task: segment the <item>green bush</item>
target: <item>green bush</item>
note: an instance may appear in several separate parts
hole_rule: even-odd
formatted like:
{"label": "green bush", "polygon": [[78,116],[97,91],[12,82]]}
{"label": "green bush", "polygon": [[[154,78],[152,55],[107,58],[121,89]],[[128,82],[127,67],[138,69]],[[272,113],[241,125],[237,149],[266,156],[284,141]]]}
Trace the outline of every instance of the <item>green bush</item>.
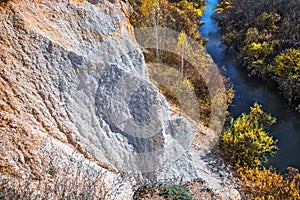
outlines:
{"label": "green bush", "polygon": [[184,187],[179,185],[163,185],[159,187],[161,188],[160,189],[159,196],[162,196],[166,198],[166,199],[181,200],[193,200],[193,198],[192,197]]}
{"label": "green bush", "polygon": [[275,123],[275,118],[268,114],[263,111],[261,106],[256,103],[251,108],[250,115],[243,114],[235,120],[232,119],[229,127],[225,130],[221,136],[220,147],[226,158],[228,158],[230,162],[237,166],[247,166],[251,168],[258,167],[263,163],[267,161],[267,154],[274,155],[277,148],[275,144],[276,142],[266,131],[271,125]]}

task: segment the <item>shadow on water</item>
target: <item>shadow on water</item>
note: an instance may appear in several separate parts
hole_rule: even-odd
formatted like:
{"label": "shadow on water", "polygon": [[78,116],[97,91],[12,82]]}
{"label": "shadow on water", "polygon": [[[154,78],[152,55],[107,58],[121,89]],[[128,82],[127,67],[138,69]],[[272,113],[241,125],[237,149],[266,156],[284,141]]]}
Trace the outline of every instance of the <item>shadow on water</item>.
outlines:
{"label": "shadow on water", "polygon": [[202,20],[205,24],[200,27],[199,30],[202,36],[208,39],[208,43],[206,45],[206,50],[212,57],[214,61],[220,68],[225,66],[226,72],[226,76],[229,77],[235,91],[235,97],[232,105],[229,109],[230,112],[235,118],[244,112],[248,113],[251,106],[256,102],[262,104],[265,111],[270,113],[277,119],[277,123],[271,127],[270,131],[274,138],[278,140],[277,144],[279,148],[276,156],[270,159],[268,166],[270,165],[282,172],[289,166],[300,168],[300,113],[291,110],[286,106],[286,102],[280,95],[274,84],[266,82],[254,77],[249,78],[245,68],[239,67],[236,61],[237,53],[233,51],[226,52],[226,46],[221,44],[221,34],[217,22],[211,19],[211,16],[216,7],[218,0],[208,0],[207,3]]}

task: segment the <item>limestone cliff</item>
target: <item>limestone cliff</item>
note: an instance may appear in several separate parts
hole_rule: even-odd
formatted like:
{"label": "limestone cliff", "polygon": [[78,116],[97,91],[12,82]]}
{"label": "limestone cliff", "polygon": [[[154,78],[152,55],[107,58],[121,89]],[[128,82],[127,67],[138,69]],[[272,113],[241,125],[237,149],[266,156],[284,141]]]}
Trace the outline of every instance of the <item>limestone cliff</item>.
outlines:
{"label": "limestone cliff", "polygon": [[[95,168],[104,168],[112,174],[117,173],[140,172],[145,174],[159,168],[162,163],[170,164],[168,170],[164,171],[161,176],[169,176],[182,177],[187,181],[198,177],[197,170],[192,159],[191,153],[176,147],[176,135],[180,134],[187,138],[191,137],[191,127],[185,118],[178,118],[171,119],[166,101],[155,86],[149,81],[147,69],[142,53],[134,39],[133,30],[128,21],[127,5],[121,1],[91,0],[87,1],[65,0],[54,1],[46,0],[11,0],[0,4],[0,115],[2,122],[0,130],[1,144],[0,161],[1,173],[8,174],[18,174],[22,176],[43,177],[43,155],[45,151],[54,151],[61,161],[75,163],[80,156],[85,162],[93,162]],[[168,161],[172,157],[177,158],[175,165]],[[118,199],[130,199],[123,196]],[[166,152],[166,148],[171,150]]]}

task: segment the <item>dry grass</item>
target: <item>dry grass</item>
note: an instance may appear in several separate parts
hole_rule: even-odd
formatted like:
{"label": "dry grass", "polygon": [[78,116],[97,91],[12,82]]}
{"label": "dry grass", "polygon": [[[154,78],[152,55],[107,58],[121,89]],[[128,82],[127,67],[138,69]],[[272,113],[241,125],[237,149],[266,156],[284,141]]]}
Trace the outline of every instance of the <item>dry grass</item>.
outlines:
{"label": "dry grass", "polygon": [[62,152],[55,148],[51,142],[51,139],[42,139],[28,130],[12,115],[4,111],[0,111],[0,200],[27,199],[114,199],[113,194],[116,194],[118,190],[122,185],[125,180],[121,179],[118,175],[100,167],[94,163],[90,162],[83,156],[74,151],[71,155],[63,155]]}
{"label": "dry grass", "polygon": [[62,163],[56,155],[52,153],[47,153],[47,158],[42,160],[46,162],[43,166],[42,175],[38,179],[27,176],[23,177],[20,177],[16,174],[12,174],[8,175],[0,172],[0,199],[6,200],[17,199],[88,199],[114,199],[112,195],[117,192],[118,186],[114,189],[108,186],[115,185],[122,185],[122,179],[117,180],[115,179],[109,178],[107,170],[103,170],[95,169],[95,165],[87,164],[85,159],[80,160],[75,163]]}
{"label": "dry grass", "polygon": [[200,180],[196,180],[189,182],[187,182],[176,185],[172,184],[154,183],[142,186],[137,189],[134,194],[133,199],[134,200],[162,200],[166,199],[183,200],[183,199],[188,200],[193,199],[198,200],[202,199],[211,200],[215,199],[215,195],[212,190],[207,187],[204,181]]}

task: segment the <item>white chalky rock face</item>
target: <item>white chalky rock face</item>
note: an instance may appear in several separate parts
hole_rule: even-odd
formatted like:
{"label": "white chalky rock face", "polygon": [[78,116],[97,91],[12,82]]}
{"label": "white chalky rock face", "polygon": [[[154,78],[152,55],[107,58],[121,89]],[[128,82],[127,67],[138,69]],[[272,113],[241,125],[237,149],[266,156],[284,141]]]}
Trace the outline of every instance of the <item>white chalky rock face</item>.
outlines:
{"label": "white chalky rock face", "polygon": [[[15,90],[19,94],[10,102],[20,111],[17,116],[25,120],[29,119],[31,123],[58,140],[77,146],[84,150],[99,162],[119,171],[132,171],[149,172],[157,169],[163,163],[168,166],[184,152],[191,142],[191,132],[187,121],[180,119],[171,120],[169,115],[166,101],[155,86],[150,82],[143,55],[134,40],[130,24],[126,20],[126,5],[120,1],[113,3],[106,1],[63,1],[55,2],[48,0],[38,2],[18,1],[9,1],[1,11],[1,64],[3,81],[13,83]],[[9,104],[3,97],[0,104]],[[194,172],[191,167],[183,170]],[[182,162],[189,162],[183,158]]]}

